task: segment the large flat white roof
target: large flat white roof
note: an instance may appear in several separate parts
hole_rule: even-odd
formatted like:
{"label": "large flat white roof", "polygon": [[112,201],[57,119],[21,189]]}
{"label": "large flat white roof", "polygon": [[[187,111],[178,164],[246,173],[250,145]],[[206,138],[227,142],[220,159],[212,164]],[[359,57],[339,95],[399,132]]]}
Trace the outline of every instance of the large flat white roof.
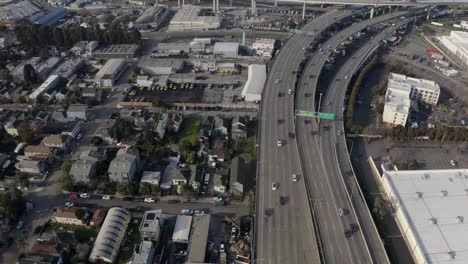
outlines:
{"label": "large flat white roof", "polygon": [[192,5],[185,5],[181,8],[180,8],[174,16],[170,23],[172,24],[177,23],[202,23],[219,22],[220,20],[218,17],[214,16],[200,16],[201,11],[203,7]]}
{"label": "large flat white roof", "polygon": [[249,65],[248,72],[248,79],[246,82],[241,94],[245,99],[247,101],[260,101],[262,92],[265,85],[266,77],[266,65],[251,64],[253,65]]}
{"label": "large flat white roof", "polygon": [[191,228],[192,220],[192,216],[184,215],[178,215],[176,221],[176,222],[173,233],[172,240],[175,242],[181,242],[188,243],[189,236]]}
{"label": "large flat white roof", "polygon": [[394,73],[390,73],[389,78],[389,88],[390,86],[404,90],[408,90],[411,91],[411,88],[431,90],[438,93],[440,92],[440,88],[438,84],[435,82],[431,80],[415,78],[409,77],[405,75]]}
{"label": "large flat white roof", "polygon": [[390,189],[391,195],[395,200],[396,210],[402,210],[407,223],[409,223],[409,228],[401,232],[412,232],[418,243],[411,250],[421,250],[426,259],[424,263],[468,263],[468,169],[454,169],[452,170],[431,170],[409,171],[386,171],[383,175],[383,180]]}

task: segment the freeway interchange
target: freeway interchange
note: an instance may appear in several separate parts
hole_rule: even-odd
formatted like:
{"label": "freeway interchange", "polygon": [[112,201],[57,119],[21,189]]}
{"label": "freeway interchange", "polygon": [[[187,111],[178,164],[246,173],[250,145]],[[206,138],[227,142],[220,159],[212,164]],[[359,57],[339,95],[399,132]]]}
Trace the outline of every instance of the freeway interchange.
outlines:
{"label": "freeway interchange", "polygon": [[[372,53],[378,48],[382,40],[392,34],[397,26],[408,23],[410,19],[399,20],[372,38],[362,46],[341,66],[328,87],[325,97],[326,102],[320,112],[335,113],[337,119],[318,122],[314,119],[293,116],[295,111],[303,110],[312,112],[317,111],[314,100],[319,76],[332,50],[337,47],[350,36],[369,26],[400,17],[408,11],[391,13],[356,23],[342,30],[328,40],[312,54],[299,80],[296,74],[309,46],[333,23],[357,13],[367,11],[360,9],[330,11],[304,26],[301,30],[310,34],[295,34],[280,51],[270,70],[263,95],[260,115],[261,119],[259,130],[259,167],[257,181],[256,232],[255,239],[256,243],[255,262],[263,263],[389,263],[387,255],[353,172],[347,151],[342,118],[345,92],[352,76]],[[292,180],[293,174],[297,176],[297,181]]]}

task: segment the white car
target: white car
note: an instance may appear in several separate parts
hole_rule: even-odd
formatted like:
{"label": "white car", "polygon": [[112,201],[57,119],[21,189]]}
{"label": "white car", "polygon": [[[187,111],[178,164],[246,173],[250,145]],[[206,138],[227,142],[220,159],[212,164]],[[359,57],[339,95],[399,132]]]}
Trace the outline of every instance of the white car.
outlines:
{"label": "white car", "polygon": [[66,202],[65,205],[65,207],[73,207],[74,205],[74,203],[70,202]]}
{"label": "white car", "polygon": [[193,215],[194,211],[193,213],[193,210],[189,209],[182,209],[181,212],[181,214],[186,215]]}
{"label": "white car", "polygon": [[453,166],[456,166],[456,161],[454,160],[450,160],[450,164]]}
{"label": "white car", "polygon": [[111,200],[112,199],[110,195],[105,195],[101,198],[104,200]]}
{"label": "white car", "polygon": [[220,243],[220,248],[219,249],[220,253],[224,253],[225,251],[225,247],[224,243]]}
{"label": "white car", "polygon": [[347,75],[343,78],[345,78],[346,81],[349,77]]}
{"label": "white car", "polygon": [[342,131],[341,130],[337,130],[337,135],[340,136],[342,135]]}
{"label": "white car", "polygon": [[278,187],[276,182],[273,182],[272,185],[272,189],[273,191],[277,190]]}
{"label": "white car", "polygon": [[298,178],[297,180],[297,175],[296,174],[292,174],[292,178],[293,182],[297,182]]}
{"label": "white car", "polygon": [[82,138],[82,133],[80,133],[78,134],[76,139],[79,140]]}
{"label": "white car", "polygon": [[156,202],[155,198],[148,197],[144,199],[144,202],[149,203],[155,203]]}
{"label": "white car", "polygon": [[282,146],[282,141],[280,140],[277,141],[277,146],[280,147]]}
{"label": "white car", "polygon": [[343,217],[346,213],[345,209],[343,208],[339,208],[338,212],[339,212],[340,217]]}
{"label": "white car", "polygon": [[292,89],[288,89],[288,95],[291,95],[293,93]]}
{"label": "white car", "polygon": [[91,195],[87,193],[82,193],[81,195],[80,193],[80,198],[87,199],[91,198]]}
{"label": "white car", "polygon": [[17,226],[16,227],[17,229],[21,229],[24,224],[24,222],[23,221],[19,221]]}

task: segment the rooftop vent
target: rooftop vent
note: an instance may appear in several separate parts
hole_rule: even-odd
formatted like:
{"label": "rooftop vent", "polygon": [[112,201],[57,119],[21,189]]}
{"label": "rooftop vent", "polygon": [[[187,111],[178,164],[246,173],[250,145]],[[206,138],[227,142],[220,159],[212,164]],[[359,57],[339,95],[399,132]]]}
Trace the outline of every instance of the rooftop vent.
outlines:
{"label": "rooftop vent", "polygon": [[431,224],[436,225],[437,225],[438,222],[436,218],[430,218],[428,219]]}
{"label": "rooftop vent", "polygon": [[422,198],[423,197],[423,193],[421,192],[416,192],[415,194],[416,198]]}
{"label": "rooftop vent", "polygon": [[455,259],[455,252],[451,251],[452,252],[448,252],[448,255],[450,259]]}
{"label": "rooftop vent", "polygon": [[441,190],[443,191],[440,191],[440,193],[442,197],[446,197],[448,195],[448,191],[445,190]]}
{"label": "rooftop vent", "polygon": [[461,223],[460,224],[464,222],[464,217],[462,216],[457,216],[456,219],[457,219],[457,223]]}
{"label": "rooftop vent", "polygon": [[430,174],[426,173],[423,175],[423,179],[426,180],[428,180],[430,178]]}

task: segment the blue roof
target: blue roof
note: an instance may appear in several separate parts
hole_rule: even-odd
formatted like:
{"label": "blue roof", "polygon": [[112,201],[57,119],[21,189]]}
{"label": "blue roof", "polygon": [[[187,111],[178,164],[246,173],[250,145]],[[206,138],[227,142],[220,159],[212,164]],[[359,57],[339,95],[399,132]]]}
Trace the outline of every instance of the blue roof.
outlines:
{"label": "blue roof", "polygon": [[51,26],[58,22],[61,19],[68,15],[68,10],[63,7],[57,7],[47,14],[36,20],[34,23],[39,24],[46,26]]}

